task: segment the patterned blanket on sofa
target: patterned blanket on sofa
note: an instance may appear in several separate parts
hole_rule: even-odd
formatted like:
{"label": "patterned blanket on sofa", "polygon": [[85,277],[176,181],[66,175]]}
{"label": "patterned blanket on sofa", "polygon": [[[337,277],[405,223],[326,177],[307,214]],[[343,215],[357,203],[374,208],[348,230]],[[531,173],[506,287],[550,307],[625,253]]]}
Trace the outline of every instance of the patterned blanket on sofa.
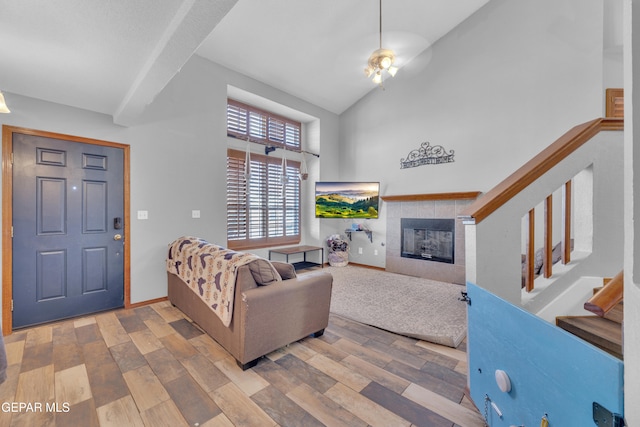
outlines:
{"label": "patterned blanket on sofa", "polygon": [[230,250],[195,237],[184,236],[170,243],[167,259],[167,270],[181,278],[212,310],[221,320],[225,326],[229,326],[232,318],[237,268],[261,257],[252,254]]}

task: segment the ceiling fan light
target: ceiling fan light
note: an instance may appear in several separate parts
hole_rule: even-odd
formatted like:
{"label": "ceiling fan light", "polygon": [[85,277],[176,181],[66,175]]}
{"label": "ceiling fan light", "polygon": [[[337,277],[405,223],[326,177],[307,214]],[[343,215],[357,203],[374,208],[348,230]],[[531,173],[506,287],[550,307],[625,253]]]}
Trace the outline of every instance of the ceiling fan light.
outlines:
{"label": "ceiling fan light", "polygon": [[0,113],[10,113],[8,106],[7,106],[3,95],[1,91],[0,94]]}
{"label": "ceiling fan light", "polygon": [[398,68],[393,66],[395,61],[395,54],[392,50],[383,48],[382,45],[382,0],[379,0],[379,8],[380,12],[379,17],[380,24],[379,29],[380,47],[373,52],[369,57],[368,61],[368,65],[365,69],[365,75],[369,77],[374,74],[372,81],[382,87],[383,71],[390,75],[392,78],[397,73]]}

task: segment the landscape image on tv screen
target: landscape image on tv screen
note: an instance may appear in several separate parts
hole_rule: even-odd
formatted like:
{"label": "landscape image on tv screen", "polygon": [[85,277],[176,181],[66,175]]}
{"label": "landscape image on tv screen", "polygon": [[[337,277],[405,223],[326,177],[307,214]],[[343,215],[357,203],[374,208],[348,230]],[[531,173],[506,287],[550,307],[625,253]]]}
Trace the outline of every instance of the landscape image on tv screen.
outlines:
{"label": "landscape image on tv screen", "polygon": [[378,218],[379,200],[379,182],[316,182],[315,197],[316,218]]}

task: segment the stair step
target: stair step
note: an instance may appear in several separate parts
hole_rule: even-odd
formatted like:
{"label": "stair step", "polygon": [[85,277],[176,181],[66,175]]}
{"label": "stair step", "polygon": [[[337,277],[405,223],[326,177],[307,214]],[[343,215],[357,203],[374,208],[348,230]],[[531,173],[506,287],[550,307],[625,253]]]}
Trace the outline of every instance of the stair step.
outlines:
{"label": "stair step", "polygon": [[[623,318],[623,314],[624,310],[623,301],[620,301],[617,305],[613,307],[610,311],[603,316],[605,318],[614,321],[614,322],[622,324]],[[598,287],[593,287],[593,295],[597,294],[597,293],[604,288],[602,286]],[[603,278],[603,284],[605,285],[613,279],[611,278]],[[587,308],[586,303],[584,309],[591,311]]]}
{"label": "stair step", "polygon": [[621,324],[614,321],[596,316],[560,316],[556,318],[556,325],[618,358],[623,359],[622,350],[622,331]]}
{"label": "stair step", "polygon": [[617,323],[622,324],[623,318],[624,307],[623,302],[620,302],[606,314],[605,314],[604,318],[608,319]]}

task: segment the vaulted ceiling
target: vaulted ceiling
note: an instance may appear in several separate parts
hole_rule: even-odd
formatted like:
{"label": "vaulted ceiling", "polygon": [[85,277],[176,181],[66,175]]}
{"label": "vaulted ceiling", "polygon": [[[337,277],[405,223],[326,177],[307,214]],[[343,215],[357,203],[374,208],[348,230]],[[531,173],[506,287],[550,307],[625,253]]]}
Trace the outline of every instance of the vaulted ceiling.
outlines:
{"label": "vaulted ceiling", "polygon": [[[198,55],[338,114],[345,110],[376,86],[364,76],[364,67],[371,52],[379,47],[379,2],[375,0],[101,0],[0,0],[0,90],[111,115],[116,123],[125,125],[134,123],[136,118],[193,55]],[[485,4],[487,0],[387,0],[382,5],[382,45],[395,51],[400,69],[437,40]]]}

